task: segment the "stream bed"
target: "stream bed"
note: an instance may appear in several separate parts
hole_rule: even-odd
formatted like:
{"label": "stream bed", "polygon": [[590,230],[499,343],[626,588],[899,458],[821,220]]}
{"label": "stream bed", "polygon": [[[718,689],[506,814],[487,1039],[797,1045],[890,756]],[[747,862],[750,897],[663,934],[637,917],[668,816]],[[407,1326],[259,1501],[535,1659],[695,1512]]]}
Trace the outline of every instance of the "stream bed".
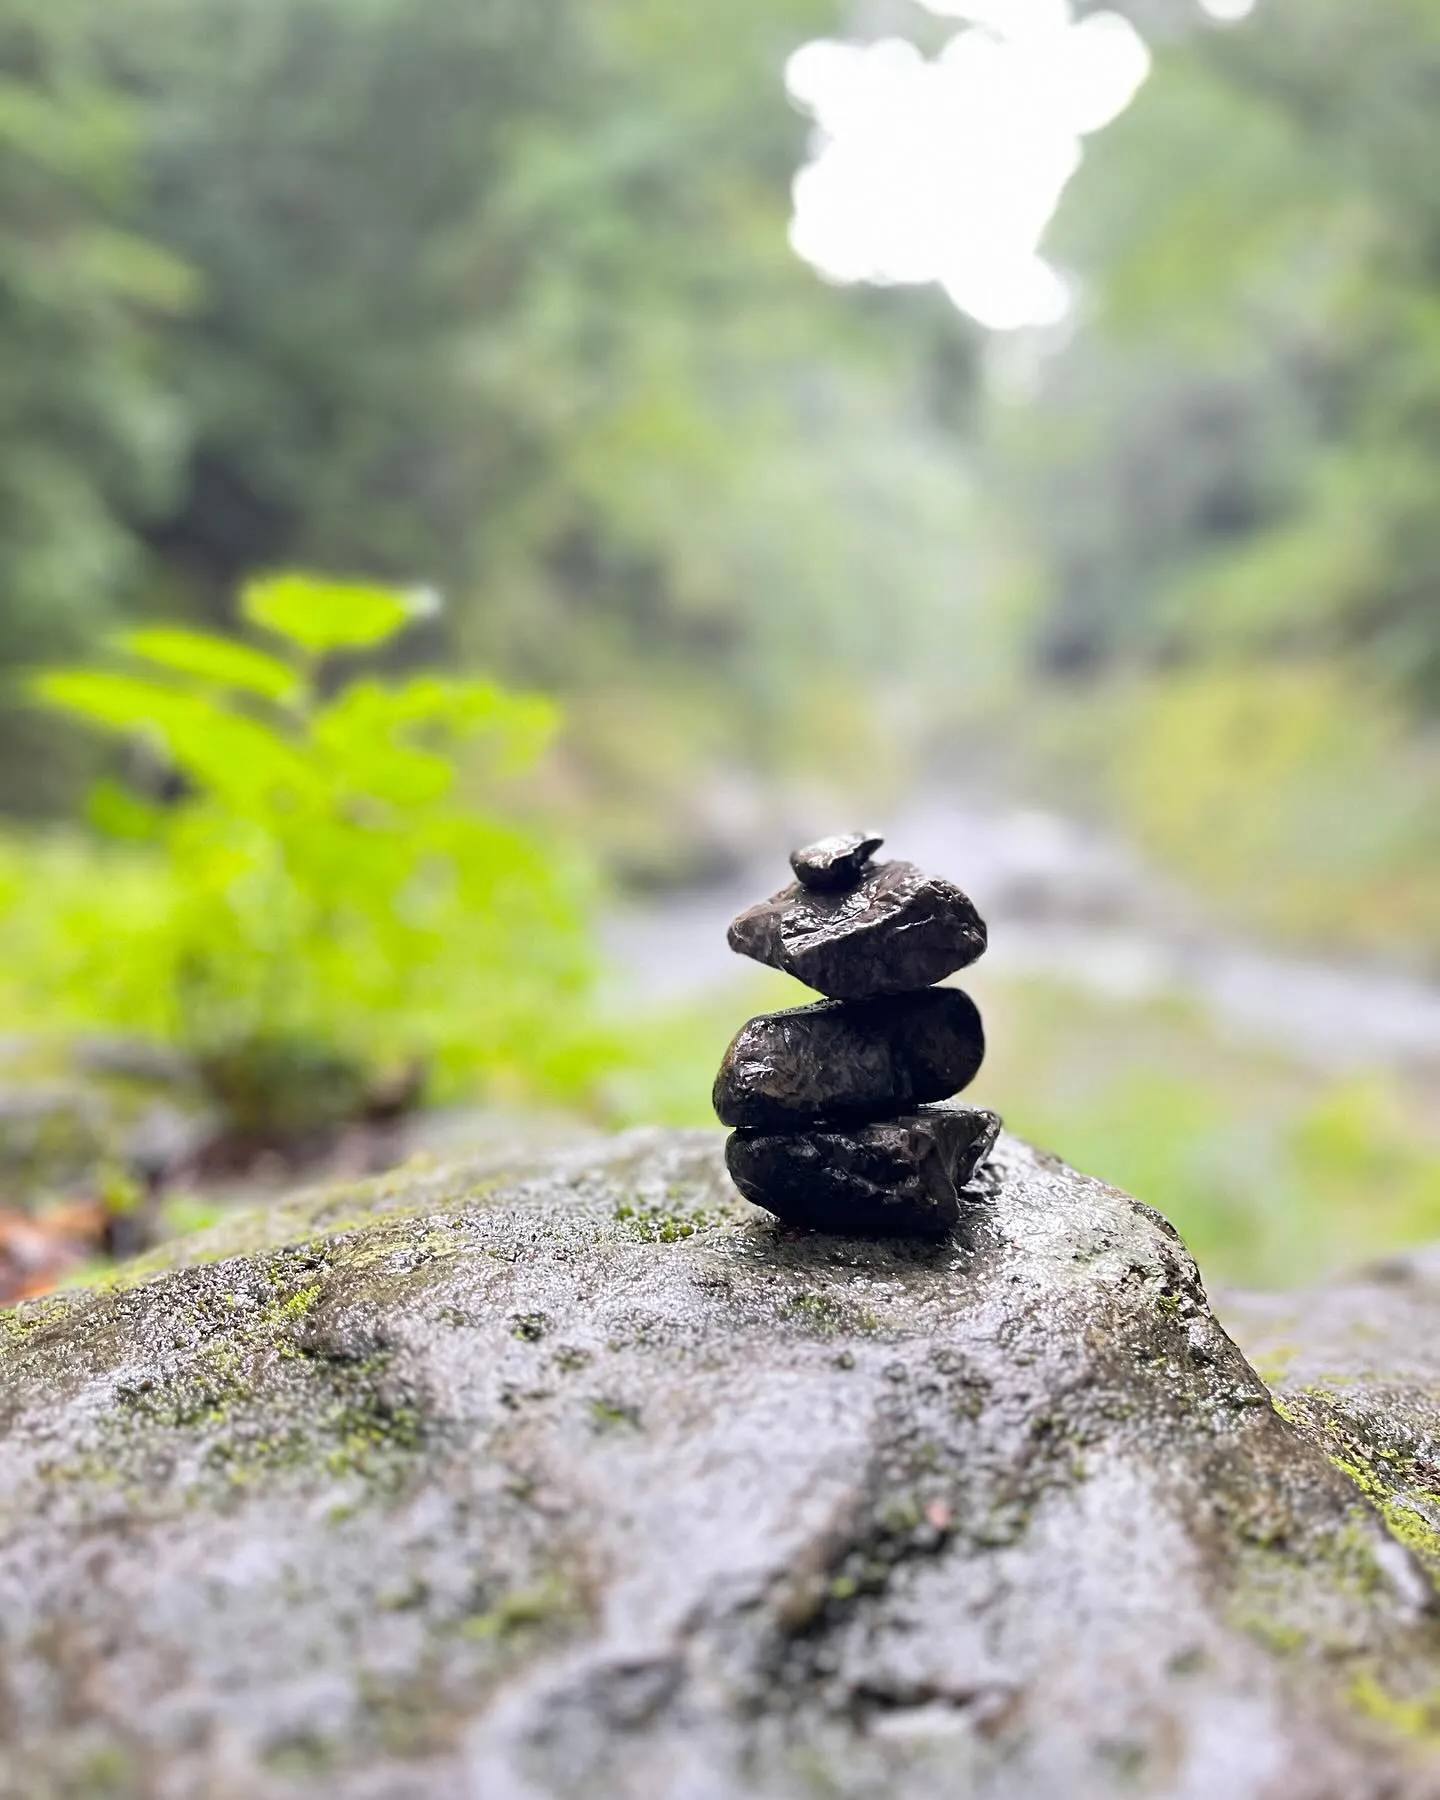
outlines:
{"label": "stream bed", "polygon": [[[989,806],[963,796],[933,792],[874,822],[887,838],[885,851],[957,880],[972,896],[991,927],[987,971],[1000,976],[1042,976],[1115,1001],[1144,1002],[1173,996],[1198,1006],[1216,1030],[1270,1047],[1319,1072],[1385,1068],[1412,1073],[1440,1073],[1440,984],[1401,969],[1307,957],[1243,940],[1216,928],[1192,899],[1149,868],[1127,846],[1084,824],[1044,812]],[[741,981],[746,970],[725,945],[725,927],[738,909],[781,885],[786,874],[784,846],[768,845],[747,878],[657,898],[611,917],[605,939],[617,980],[631,997],[656,1005],[697,1000]]]}

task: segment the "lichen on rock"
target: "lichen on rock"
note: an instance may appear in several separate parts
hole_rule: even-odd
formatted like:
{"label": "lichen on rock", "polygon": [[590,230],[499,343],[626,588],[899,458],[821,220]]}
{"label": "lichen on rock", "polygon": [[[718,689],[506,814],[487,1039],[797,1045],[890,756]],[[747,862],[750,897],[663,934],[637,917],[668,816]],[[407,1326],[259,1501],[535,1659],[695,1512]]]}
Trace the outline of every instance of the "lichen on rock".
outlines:
{"label": "lichen on rock", "polygon": [[553,1153],[500,1154],[311,1195],[230,1222],[94,1291],[72,1292],[0,1317],[0,1797],[334,1795],[337,1800],[856,1796],[1104,1800],[1124,1795],[1369,1800],[1433,1792],[1431,1712],[1440,1666],[1429,1543],[1403,1529],[1406,1504],[1419,1518],[1440,1408],[1417,1370],[1360,1405],[1336,1364],[1272,1395],[1214,1317],[1194,1263],[1164,1219],[1128,1197],[1005,1138],[958,1236],[938,1245],[790,1233],[740,1200],[725,1178],[720,1135],[645,1133]]}

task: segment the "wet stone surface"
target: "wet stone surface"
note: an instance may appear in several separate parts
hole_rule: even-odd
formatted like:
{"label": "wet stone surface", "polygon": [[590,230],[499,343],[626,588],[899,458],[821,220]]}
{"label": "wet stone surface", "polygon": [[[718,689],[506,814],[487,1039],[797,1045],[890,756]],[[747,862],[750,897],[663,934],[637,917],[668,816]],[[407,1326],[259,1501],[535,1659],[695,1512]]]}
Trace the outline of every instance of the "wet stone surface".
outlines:
{"label": "wet stone surface", "polygon": [[297,1195],[219,1225],[95,1291],[71,1291],[0,1316],[0,1796],[5,1800],[1122,1800],[1433,1800],[1440,1782],[1435,1449],[1440,1435],[1440,1262],[1416,1259],[1349,1286],[1242,1306],[1284,1411],[1214,1317],[1196,1266],[1171,1227],[1149,1207],[1002,1136],[962,1232],[936,1243],[794,1233],[736,1196],[717,1130],[486,1150],[468,1159]]}
{"label": "wet stone surface", "polygon": [[825,1002],[753,1018],[741,1029],[725,1057],[714,1090],[714,1107],[722,1123],[732,1127],[783,1129],[824,1118],[881,1119],[954,1096],[972,1082],[985,1056],[982,1018],[970,997],[958,989],[938,988],[865,1002]]}
{"label": "wet stone surface", "polygon": [[732,950],[783,971],[831,999],[860,999],[917,991],[941,981],[976,960],[986,949],[986,929],[970,899],[953,882],[924,874],[910,862],[894,861],[870,867],[851,891],[835,894],[813,892],[797,883],[740,914],[731,924],[728,937]]}
{"label": "wet stone surface", "polygon": [[982,1108],[938,1106],[869,1125],[844,1126],[829,1124],[799,1131],[736,1131],[727,1142],[726,1163],[742,1195],[801,1229],[863,1235],[943,1237],[961,1221],[960,1193],[995,1144],[1000,1128],[999,1118]]}
{"label": "wet stone surface", "polygon": [[850,833],[830,836],[793,853],[790,859],[791,866],[802,887],[818,892],[841,892],[850,890],[858,884],[884,839],[879,835]]}

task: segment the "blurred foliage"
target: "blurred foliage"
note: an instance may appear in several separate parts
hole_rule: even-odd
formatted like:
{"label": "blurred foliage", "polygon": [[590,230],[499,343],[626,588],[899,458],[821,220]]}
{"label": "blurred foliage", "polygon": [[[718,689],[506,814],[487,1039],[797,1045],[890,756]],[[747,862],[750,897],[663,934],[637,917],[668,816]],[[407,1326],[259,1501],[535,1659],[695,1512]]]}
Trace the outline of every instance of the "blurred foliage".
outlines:
{"label": "blurred foliage", "polygon": [[[216,620],[253,569],[300,563],[438,586],[450,605],[400,656],[451,653],[571,700],[569,754],[545,797],[635,874],[684,875],[707,831],[685,804],[717,773],[821,765],[847,786],[877,767],[877,742],[914,750],[913,720],[946,721],[994,693],[1001,641],[1021,633],[1031,675],[1089,682],[1143,673],[1158,701],[1176,668],[1350,681],[1413,736],[1440,711],[1440,531],[1434,509],[1440,357],[1432,77],[1440,62],[1440,0],[1267,0],[1239,29],[1212,29],[1190,4],[1138,8],[1157,38],[1157,72],[1125,119],[1093,140],[1053,236],[1083,295],[1075,332],[982,408],[977,339],[934,295],[827,293],[785,245],[788,187],[805,139],[778,80],[787,50],[841,24],[833,0],[665,8],[640,0],[0,0],[0,317],[10,373],[0,398],[0,669],[52,655],[114,610]],[[0,805],[47,806],[64,780],[64,758],[16,755],[26,716],[12,707],[0,751]],[[1393,771],[1412,814],[1428,806],[1435,775],[1407,745]]]}
{"label": "blurred foliage", "polygon": [[1440,956],[1440,511],[1440,204],[1432,173],[1440,153],[1440,6],[1433,0],[1265,0],[1244,24],[1226,31],[1190,20],[1158,42],[1155,74],[1128,115],[1095,140],[1055,229],[1052,251],[1078,275],[1082,309],[1070,341],[1039,361],[1027,392],[990,408],[986,464],[1026,597],[1031,665],[1066,703],[1033,740],[1050,744],[1049,777],[1110,808],[1144,843],[1245,922],[1328,945]]}
{"label": "blurred foliage", "polygon": [[1319,659],[1275,664],[1201,660],[1168,670],[1119,670],[1084,688],[1063,687],[1017,696],[995,729],[1023,742],[1012,778],[1044,789],[1048,801],[1081,815],[1107,809],[1158,863],[1237,927],[1314,950],[1424,966],[1440,956],[1440,753],[1392,688],[1341,663]]}
{"label": "blurred foliage", "polygon": [[[115,597],[138,560],[133,522],[162,506],[175,465],[178,407],[154,369],[157,329],[189,299],[193,286],[183,264],[136,233],[131,221],[139,152],[136,114],[97,55],[94,9],[77,0],[5,0],[0,7],[0,490],[0,666],[76,645]],[[13,709],[0,726],[0,805],[34,811],[56,796],[45,761],[35,759],[35,735]]]}
{"label": "blurred foliage", "polygon": [[[1200,669],[1143,687],[1110,715],[1122,730],[1111,742],[1106,778],[1146,843],[1191,884],[1278,938],[1295,938],[1331,948],[1358,947],[1377,957],[1440,946],[1440,762],[1412,739],[1391,696],[1324,664],[1275,669]],[[1139,758],[1118,748],[1123,741],[1147,746]]]}
{"label": "blurred foliage", "polygon": [[335,684],[332,658],[381,648],[412,622],[418,600],[403,593],[286,576],[252,582],[241,599],[245,621],[274,640],[270,647],[170,627],[121,634],[113,664],[51,671],[35,680],[41,699],[92,726],[142,744],[184,787],[164,804],[107,781],[94,796],[92,819],[116,841],[106,850],[76,841],[6,849],[0,880],[19,1016],[118,1027],[176,1044],[190,1053],[237,1129],[264,1141],[358,1115],[384,1095],[454,1092],[477,1077],[572,1088],[591,968],[583,920],[581,872],[529,834],[457,800],[457,759],[463,745],[482,755],[493,786],[532,762],[556,722],[549,704],[483,682],[422,676],[388,683],[357,673]]}
{"label": "blurred foliage", "polygon": [[[594,774],[588,739],[569,759],[584,811],[658,809],[682,839],[687,821],[660,776],[699,786],[710,768],[771,768],[789,753],[789,715],[823,644],[824,679],[878,684],[902,674],[959,588],[967,530],[956,488],[960,446],[938,426],[929,389],[931,344],[956,328],[939,300],[892,308],[827,296],[787,249],[788,185],[805,139],[778,80],[788,50],[834,23],[831,0],[734,0],[723,8],[658,8],[648,0],[166,0],[62,0],[67,37],[113,109],[128,174],[86,202],[100,226],[188,274],[188,307],[151,329],[147,393],[173,427],[144,502],[107,490],[100,513],[115,567],[73,571],[66,602],[88,617],[113,593],[127,606],[219,621],[232,590],[255,569],[298,564],[435,584],[450,603],[427,643],[569,698],[633,695],[641,716],[677,705],[692,725],[666,756]],[[53,487],[54,517],[29,522],[53,547],[80,542]],[[27,627],[0,657],[24,661],[49,645]],[[604,708],[581,704],[571,712],[577,735]],[[849,721],[852,740],[871,730],[863,704]],[[947,388],[968,379],[952,354]],[[0,0],[3,18],[31,0]]]}
{"label": "blurred foliage", "polygon": [[1433,1094],[1408,1093],[1390,1078],[1319,1073],[1217,1033],[1187,1006],[1158,1002],[1140,1005],[1099,999],[1051,981],[1002,982],[993,978],[973,984],[984,1003],[993,1052],[973,1091],[976,1100],[1000,1109],[1009,1128],[1158,1207],[1178,1226],[1209,1279],[1272,1287],[1298,1286],[1341,1268],[1440,1236],[1440,1138],[1434,1130]]}
{"label": "blurred foliage", "polygon": [[1431,175],[1440,141],[1432,90],[1440,74],[1440,7],[1431,0],[1379,0],[1361,10],[1340,0],[1267,0],[1241,29],[1197,31],[1161,52],[1154,77],[1129,114],[1097,141],[1058,230],[1056,249],[1089,278],[1091,320],[1048,377],[1049,402],[1069,430],[1040,461],[1057,487],[1052,540],[1057,576],[1047,647],[1062,667],[1122,657],[1164,662],[1199,655],[1287,659],[1347,657],[1407,694],[1423,713],[1440,712],[1440,528],[1431,499],[1440,452],[1440,204]]}
{"label": "blurred foliage", "polygon": [[[790,48],[846,24],[836,0],[738,0],[688,7],[605,0],[0,0],[0,678],[0,810],[63,815],[97,770],[89,831],[0,841],[6,1013],[15,1027],[116,1023],[192,1047],[229,1110],[268,1131],[354,1109],[424,1064],[431,1090],[580,1094],[610,1117],[699,1119],[735,1010],[639,1020],[601,1042],[590,1020],[584,877],[538,832],[504,823],[527,808],[635,882],[719,872],[752,842],[755,777],[896,790],[948,733],[968,784],[1014,775],[1080,811],[1105,810],[1239,922],[1323,947],[1440,959],[1440,111],[1440,0],[1266,0],[1236,29],[1210,27],[1190,0],[1132,0],[1157,46],[1156,74],[1125,119],[1093,139],[1050,240],[1080,295],[1074,322],[1050,341],[980,341],[935,295],[827,291],[787,250],[788,191],[806,133],[779,81]],[[986,1088],[1015,1122],[1171,1210],[1222,1272],[1289,1278],[1366,1245],[1436,1230],[1434,1148],[1391,1088],[1301,1078],[1164,1011],[1108,1009],[1041,987],[1000,991]],[[252,584],[257,569],[352,569],[378,587]],[[560,747],[524,773],[549,714],[509,684],[563,697]],[[21,672],[68,658],[84,665],[47,678],[48,712],[23,702]],[[425,675],[434,664],[495,670],[505,687]],[[249,635],[220,635],[243,586]]]}

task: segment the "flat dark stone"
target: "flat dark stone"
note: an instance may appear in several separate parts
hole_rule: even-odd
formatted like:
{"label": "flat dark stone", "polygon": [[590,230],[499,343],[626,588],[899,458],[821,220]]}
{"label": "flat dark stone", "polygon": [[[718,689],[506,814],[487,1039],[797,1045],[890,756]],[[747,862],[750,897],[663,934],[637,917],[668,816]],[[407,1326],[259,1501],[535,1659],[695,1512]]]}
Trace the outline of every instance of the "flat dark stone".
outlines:
{"label": "flat dark stone", "polygon": [[793,853],[790,858],[791,866],[801,884],[808,889],[818,892],[843,892],[855,888],[865,873],[875,852],[885,842],[881,836],[865,834],[842,834],[828,837]]}
{"label": "flat dark stone", "polygon": [[733,1181],[745,1198],[796,1227],[846,1235],[943,1237],[960,1219],[959,1193],[992,1149],[1001,1127],[998,1116],[982,1109],[949,1105],[918,1111],[890,1121],[850,1127],[828,1125],[797,1132],[735,1131],[726,1143],[726,1161]]}
{"label": "flat dark stone", "polygon": [[714,1089],[714,1105],[721,1122],[731,1127],[791,1129],[806,1121],[843,1118],[855,1120],[892,1118],[922,1105],[950,1098],[971,1083],[983,1062],[985,1045],[981,1016],[970,997],[956,988],[929,988],[918,993],[851,1002],[828,1001],[753,1018],[740,1030],[724,1058]]}
{"label": "flat dark stone", "polygon": [[868,868],[856,888],[844,893],[817,893],[797,883],[740,914],[729,927],[728,940],[734,951],[786,972],[832,999],[853,1000],[926,989],[976,960],[986,948],[986,929],[972,902],[956,885],[940,877],[927,876],[909,862],[893,861]]}

